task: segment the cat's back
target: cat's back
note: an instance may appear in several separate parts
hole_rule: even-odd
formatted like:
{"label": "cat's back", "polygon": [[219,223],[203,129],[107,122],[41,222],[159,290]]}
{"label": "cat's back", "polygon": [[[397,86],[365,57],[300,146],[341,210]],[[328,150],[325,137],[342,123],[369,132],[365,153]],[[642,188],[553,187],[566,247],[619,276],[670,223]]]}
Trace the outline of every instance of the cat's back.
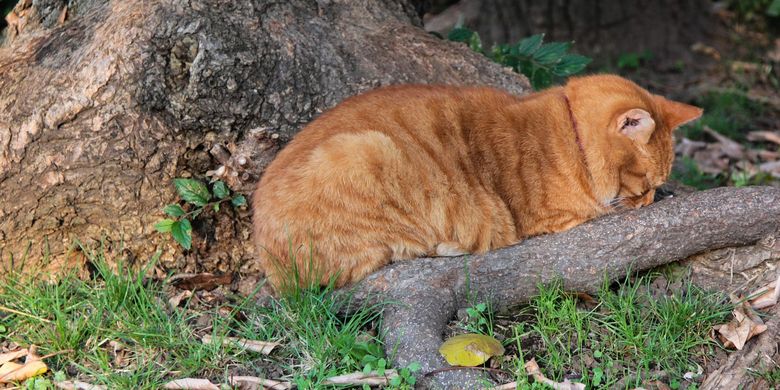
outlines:
{"label": "cat's back", "polygon": [[447,127],[468,127],[468,123],[476,120],[476,116],[493,108],[506,107],[520,98],[498,89],[487,87],[469,87],[440,85],[407,84],[383,87],[351,97],[321,115],[302,129],[276,158],[280,163],[275,166],[289,166],[321,146],[327,139],[348,133],[358,133],[377,132],[393,137],[412,132],[425,136],[425,132],[440,131]]}
{"label": "cat's back", "polygon": [[[273,275],[274,262],[295,263],[296,253],[309,253],[324,269],[323,277],[340,272],[338,285],[359,279],[371,270],[394,259],[414,258],[431,252],[440,243],[451,242],[458,236],[471,244],[466,250],[483,250],[489,246],[491,228],[483,226],[499,220],[503,243],[516,239],[509,214],[499,204],[501,200],[491,198],[475,185],[479,180],[471,154],[471,135],[485,129],[485,117],[500,116],[501,109],[517,101],[514,96],[493,88],[416,85],[404,85],[378,89],[346,100],[313,121],[296,135],[266,170],[253,196],[255,238],[266,273]],[[310,244],[315,248],[310,253],[301,249]],[[271,276],[272,283],[277,284],[279,279]]]}

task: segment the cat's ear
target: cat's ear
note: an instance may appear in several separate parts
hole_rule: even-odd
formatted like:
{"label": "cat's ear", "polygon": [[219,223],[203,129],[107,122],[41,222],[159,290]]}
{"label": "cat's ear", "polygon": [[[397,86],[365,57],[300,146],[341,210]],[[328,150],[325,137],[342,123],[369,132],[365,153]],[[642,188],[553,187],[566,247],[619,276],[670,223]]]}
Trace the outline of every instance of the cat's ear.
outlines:
{"label": "cat's ear", "polygon": [[646,144],[649,140],[655,128],[655,122],[653,119],[651,114],[643,109],[636,108],[627,111],[618,116],[616,124],[618,132],[626,136],[639,143]]}
{"label": "cat's ear", "polygon": [[661,109],[664,121],[667,125],[668,124],[670,131],[680,126],[700,118],[703,113],[703,109],[695,106],[682,103],[670,100],[656,94],[654,98],[656,102]]}

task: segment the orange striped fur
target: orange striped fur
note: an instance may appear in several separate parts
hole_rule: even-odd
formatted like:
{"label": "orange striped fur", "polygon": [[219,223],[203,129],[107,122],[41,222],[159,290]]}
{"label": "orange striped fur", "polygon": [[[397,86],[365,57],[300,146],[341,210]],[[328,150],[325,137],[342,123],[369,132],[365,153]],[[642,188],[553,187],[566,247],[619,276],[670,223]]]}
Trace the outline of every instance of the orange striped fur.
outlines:
{"label": "orange striped fur", "polygon": [[562,231],[621,207],[638,207],[652,202],[655,188],[664,182],[670,172],[673,155],[672,129],[701,115],[700,109],[652,94],[625,79],[609,74],[571,79],[564,87],[556,87],[520,98],[493,88],[409,85],[382,88],[348,99],[312,122],[283,149],[264,174],[254,194],[254,238],[268,279],[278,290],[296,265],[301,275],[316,274],[320,284],[335,276],[337,286],[358,281],[389,262],[427,256],[479,253],[517,243],[525,237]]}

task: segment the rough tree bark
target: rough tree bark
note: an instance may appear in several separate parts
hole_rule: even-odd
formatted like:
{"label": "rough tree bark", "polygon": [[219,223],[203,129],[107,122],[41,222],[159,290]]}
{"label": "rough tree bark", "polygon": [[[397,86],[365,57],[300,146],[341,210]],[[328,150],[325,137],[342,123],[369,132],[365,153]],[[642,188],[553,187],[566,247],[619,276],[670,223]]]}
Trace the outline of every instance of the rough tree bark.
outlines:
{"label": "rough tree bark", "polygon": [[459,21],[478,32],[488,48],[492,43],[510,43],[534,34],[545,33],[547,39],[561,41],[575,41],[575,50],[601,61],[613,60],[623,53],[638,53],[649,51],[657,58],[663,59],[661,66],[672,66],[678,61],[689,62],[693,57],[689,46],[697,42],[712,44],[719,35],[719,23],[711,12],[712,4],[705,0],[665,1],[651,0],[626,2],[618,0],[562,0],[546,1],[520,0],[461,0],[440,13],[426,17],[424,26],[428,30],[446,34]]}
{"label": "rough tree bark", "polygon": [[[640,209],[600,218],[562,233],[531,238],[518,245],[485,254],[456,258],[417,259],[413,261],[395,263],[376,272],[349,291],[351,302],[394,302],[385,308],[382,327],[387,348],[394,353],[394,366],[404,366],[414,361],[421,362],[424,373],[448,366],[438,352],[445,328],[458,309],[468,306],[470,293],[480,301],[490,302],[495,309],[504,310],[528,301],[537,291],[537,285],[560,279],[567,290],[595,293],[605,279],[614,280],[624,277],[629,270],[639,271],[682,259],[710,249],[750,245],[762,240],[774,243],[775,257],[780,257],[780,189],[771,187],[755,187],[743,189],[721,188],[668,199]],[[486,379],[480,374],[467,371],[445,371],[428,378],[427,386],[437,388],[480,388]],[[742,375],[733,375],[744,383],[749,379]]]}
{"label": "rough tree bark", "polygon": [[194,221],[194,249],[185,255],[165,237],[155,234],[151,225],[162,216],[158,210],[175,199],[170,179],[182,176],[204,177],[205,173],[225,165],[224,178],[232,188],[249,195],[253,184],[282,145],[315,115],[349,96],[380,85],[409,82],[494,85],[520,95],[528,90],[526,80],[488,61],[459,44],[443,41],[423,31],[413,4],[406,0],[289,0],[95,1],[21,1],[11,15],[0,57],[0,251],[4,268],[40,268],[52,261],[60,267],[73,240],[106,238],[107,243],[121,244],[128,257],[148,260],[159,247],[164,250],[160,263],[163,268],[187,272],[209,271],[258,272],[249,241],[249,211],[206,214]]}

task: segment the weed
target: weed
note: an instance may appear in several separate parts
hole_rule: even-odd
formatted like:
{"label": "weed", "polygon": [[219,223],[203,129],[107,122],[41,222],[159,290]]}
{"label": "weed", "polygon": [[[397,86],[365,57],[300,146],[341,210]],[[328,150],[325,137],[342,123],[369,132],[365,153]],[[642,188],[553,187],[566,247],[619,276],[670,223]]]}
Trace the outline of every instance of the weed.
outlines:
{"label": "weed", "polygon": [[621,54],[618,58],[617,63],[618,68],[623,69],[638,69],[640,66],[653,58],[653,53],[647,50],[639,53],[634,52],[630,52]]}
{"label": "weed", "polygon": [[650,285],[650,277],[642,277],[632,283],[626,280],[613,289],[605,283],[599,294],[600,305],[591,311],[578,308],[575,297],[565,294],[559,282],[540,287],[540,294],[531,303],[536,321],[526,333],[522,324],[514,326],[512,340],[518,347],[518,358],[514,365],[520,381],[526,374],[519,368],[523,363],[522,339],[539,338],[544,346],[535,351],[535,357],[550,378],[560,381],[566,378],[577,378],[592,388],[609,388],[617,385],[634,387],[656,372],[663,371],[667,373],[672,384],[680,385],[684,373],[695,368],[697,357],[708,353],[718,345],[707,336],[712,325],[723,321],[732,308],[716,296],[708,294],[689,283],[668,297],[653,298]]}
{"label": "weed", "polygon": [[773,390],[780,388],[780,366],[776,366],[773,368],[764,368],[757,370],[749,369],[749,372],[751,375],[759,377],[766,381],[769,386]]}
{"label": "weed", "polygon": [[[76,371],[80,379],[114,389],[158,389],[169,380],[184,377],[204,377],[223,384],[238,366],[243,374],[290,380],[308,388],[319,387],[326,377],[362,370],[370,361],[373,368],[380,367],[384,356],[380,340],[369,331],[379,318],[380,306],[354,308],[350,317],[338,314],[347,302],[340,301],[326,289],[301,290],[297,294],[275,300],[267,306],[259,306],[252,296],[245,298],[227,296],[213,307],[168,308],[162,284],[143,278],[144,270],[132,271],[121,265],[112,271],[100,250],[92,251],[82,248],[96,269],[93,280],[82,281],[74,276],[65,276],[55,283],[25,279],[13,274],[0,281],[0,301],[13,311],[2,317],[2,337],[22,345],[37,345],[41,354],[60,353],[46,360],[52,371]],[[257,355],[238,346],[201,342],[204,328],[216,340],[227,336],[284,343],[272,355],[258,359]],[[401,383],[409,383],[406,377]]]}
{"label": "weed", "polygon": [[728,91],[724,92],[709,92],[695,102],[704,109],[704,113],[700,120],[680,128],[680,134],[686,138],[700,140],[704,138],[703,128],[707,126],[718,132],[738,141],[744,141],[747,130],[751,130],[756,116],[761,115],[764,111],[764,106],[737,91]]}
{"label": "weed", "polygon": [[234,207],[246,206],[246,199],[243,195],[235,193],[229,189],[223,181],[215,181],[210,191],[207,185],[198,180],[185,178],[178,178],[173,181],[177,192],[190,210],[186,212],[179,203],[170,204],[164,207],[163,212],[174,219],[164,219],[157,222],[154,226],[159,233],[170,233],[174,239],[185,249],[190,250],[192,242],[192,228],[190,219],[197,218],[203,211],[211,209],[215,212],[219,212],[222,204],[228,201]]}
{"label": "weed", "polygon": [[526,75],[535,90],[547,88],[555,82],[564,78],[581,72],[593,60],[584,56],[568,53],[572,42],[557,42],[543,43],[544,34],[539,34],[528,37],[514,44],[506,44],[494,45],[491,50],[485,52],[478,33],[463,27],[457,27],[448,34],[448,40],[467,43],[472,50],[483,54],[495,62],[510,67],[515,71]]}
{"label": "weed", "polygon": [[680,159],[678,164],[676,164],[669,178],[700,190],[722,186],[726,184],[726,180],[720,175],[714,175],[701,172],[697,163],[692,157],[685,156]]}

